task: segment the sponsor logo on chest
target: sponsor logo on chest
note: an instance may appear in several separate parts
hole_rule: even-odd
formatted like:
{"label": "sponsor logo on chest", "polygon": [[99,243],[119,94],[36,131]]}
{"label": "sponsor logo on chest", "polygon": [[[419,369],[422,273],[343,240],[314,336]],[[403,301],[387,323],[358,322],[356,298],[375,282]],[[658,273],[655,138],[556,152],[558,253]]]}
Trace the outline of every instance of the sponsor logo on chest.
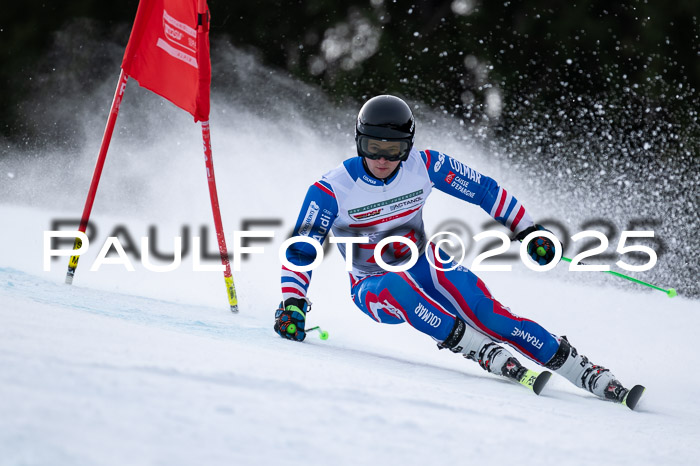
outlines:
{"label": "sponsor logo on chest", "polygon": [[424,201],[423,193],[423,189],[422,189],[403,195],[399,196],[383,201],[366,205],[348,210],[348,214],[353,218],[358,219],[371,217],[379,215],[386,209],[391,212],[404,207],[417,205]]}
{"label": "sponsor logo on chest", "polygon": [[368,176],[364,174],[361,177],[363,181],[374,186],[375,186],[379,185],[379,181]]}
{"label": "sponsor logo on chest", "polygon": [[359,220],[373,217],[381,214],[383,208],[378,208],[380,209],[375,209],[367,212],[363,212],[354,214],[351,215],[353,219]]}

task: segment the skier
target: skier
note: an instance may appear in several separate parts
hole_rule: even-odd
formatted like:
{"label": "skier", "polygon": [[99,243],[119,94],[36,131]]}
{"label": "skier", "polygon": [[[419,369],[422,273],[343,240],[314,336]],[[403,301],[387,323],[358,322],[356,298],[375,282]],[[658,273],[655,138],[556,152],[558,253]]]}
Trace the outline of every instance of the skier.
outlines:
{"label": "skier", "polygon": [[[358,154],[327,173],[308,189],[294,231],[294,236],[305,236],[323,243],[330,230],[340,240],[369,241],[349,246],[353,249],[348,252],[344,243],[337,243],[342,255],[352,254],[351,293],[355,305],[375,321],[390,324],[405,322],[436,340],[440,349],[446,348],[476,362],[485,370],[528,386],[539,393],[551,374],[546,371],[539,374],[524,367],[514,355],[499,343],[506,342],[529,359],[555,372],[599,397],[634,407],[644,388],[638,385],[631,394],[608,369],[592,363],[569,343],[565,336],[555,336],[533,321],[516,315],[494,298],[482,280],[462,265],[450,271],[444,253],[427,241],[422,219],[422,208],[433,188],[479,206],[497,221],[513,232],[513,239],[522,241],[530,232],[549,231],[535,223],[520,202],[494,180],[444,154],[431,150],[418,151],[414,148],[415,120],[409,106],[401,98],[382,94],[367,101],[360,110],[356,123],[356,144]],[[302,342],[305,337],[305,319],[311,305],[307,295],[312,273],[294,271],[283,266],[281,282],[283,299],[275,315],[274,330],[284,338]],[[388,236],[402,236],[413,242],[421,253],[416,263],[404,272],[389,272],[374,260],[374,246]],[[550,263],[555,256],[555,246],[549,238],[537,235],[527,246],[528,254],[541,265]],[[389,266],[398,266],[409,261],[412,252],[404,242],[391,242],[381,250],[381,257]],[[307,242],[296,242],[287,249],[287,261],[297,266],[309,265],[316,257],[316,249]]]}

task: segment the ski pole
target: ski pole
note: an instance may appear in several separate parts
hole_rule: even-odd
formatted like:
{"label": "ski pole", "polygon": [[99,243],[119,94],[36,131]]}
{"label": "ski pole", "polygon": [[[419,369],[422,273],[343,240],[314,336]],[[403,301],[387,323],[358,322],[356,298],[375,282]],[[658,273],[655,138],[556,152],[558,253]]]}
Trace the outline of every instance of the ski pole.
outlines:
{"label": "ski pole", "polygon": [[[633,282],[655,289],[664,292],[670,298],[677,296],[676,290],[672,288],[666,289],[662,288],[640,280],[633,278],[615,271],[608,270],[603,272],[626,279]],[[568,262],[572,262],[573,261],[569,258],[562,256],[561,259]],[[582,262],[579,262],[580,265],[588,265]]]}
{"label": "ski pole", "polygon": [[[308,332],[316,330],[319,332],[319,338],[322,340],[327,340],[329,337],[328,332],[323,330],[318,326],[316,326],[309,329],[306,329],[306,333],[310,333]],[[289,334],[293,334],[297,331],[297,327],[294,323],[290,323],[288,327],[287,326],[287,331]]]}
{"label": "ski pole", "polygon": [[319,332],[319,338],[322,340],[326,340],[330,337],[327,331],[323,330],[318,326],[316,326],[306,330],[307,333],[316,330]]}

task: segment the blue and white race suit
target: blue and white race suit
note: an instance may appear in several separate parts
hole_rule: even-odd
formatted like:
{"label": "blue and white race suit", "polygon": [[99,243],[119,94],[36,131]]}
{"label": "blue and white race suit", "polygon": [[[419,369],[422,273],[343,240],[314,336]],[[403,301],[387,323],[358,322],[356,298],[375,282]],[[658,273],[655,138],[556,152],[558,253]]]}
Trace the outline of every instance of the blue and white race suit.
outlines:
{"label": "blue and white race suit", "polygon": [[[433,188],[479,206],[497,221],[516,234],[534,224],[522,204],[510,193],[495,181],[447,155],[431,150],[419,151],[413,148],[408,158],[388,180],[378,180],[367,172],[360,157],[353,157],[327,173],[309,188],[294,230],[294,235],[311,237],[323,243],[331,230],[336,237],[368,237],[369,243],[352,245],[351,293],[354,303],[375,321],[392,324],[404,322],[442,342],[449,336],[457,316],[479,331],[499,342],[507,342],[529,358],[541,364],[548,362],[557,351],[559,344],[557,338],[535,322],[515,315],[492,296],[484,282],[469,270],[461,266],[451,271],[441,271],[446,265],[437,261],[434,244],[428,244],[422,218],[422,209]],[[374,247],[383,239],[390,236],[402,236],[414,242],[421,253],[417,263],[405,272],[387,272],[374,260]],[[312,272],[298,272],[282,267],[282,299],[306,297]],[[382,249],[380,257],[390,266],[404,265],[410,258],[410,249],[402,242],[392,242]],[[316,251],[312,245],[298,241],[287,249],[287,259],[296,266],[308,265],[316,258]],[[344,258],[347,254],[346,245],[339,242],[338,247]]]}

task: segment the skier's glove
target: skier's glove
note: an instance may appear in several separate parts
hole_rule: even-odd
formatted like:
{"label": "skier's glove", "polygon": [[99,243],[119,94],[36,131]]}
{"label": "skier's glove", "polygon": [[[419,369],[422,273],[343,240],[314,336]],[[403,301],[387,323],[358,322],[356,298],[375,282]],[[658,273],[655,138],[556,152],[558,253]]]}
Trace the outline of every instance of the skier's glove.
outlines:
{"label": "skier's glove", "polygon": [[[549,264],[555,258],[555,246],[549,238],[543,236],[539,237],[533,237],[527,245],[527,251],[534,261],[541,265]],[[551,233],[551,231],[540,225],[536,224],[522,231],[513,238],[521,242],[522,242],[525,237],[534,231],[546,231]]]}
{"label": "skier's glove", "polygon": [[274,329],[280,336],[284,338],[301,342],[305,339],[306,335],[305,330],[305,319],[309,306],[306,300],[295,298],[289,298],[283,303],[281,303],[275,314],[275,320]]}

